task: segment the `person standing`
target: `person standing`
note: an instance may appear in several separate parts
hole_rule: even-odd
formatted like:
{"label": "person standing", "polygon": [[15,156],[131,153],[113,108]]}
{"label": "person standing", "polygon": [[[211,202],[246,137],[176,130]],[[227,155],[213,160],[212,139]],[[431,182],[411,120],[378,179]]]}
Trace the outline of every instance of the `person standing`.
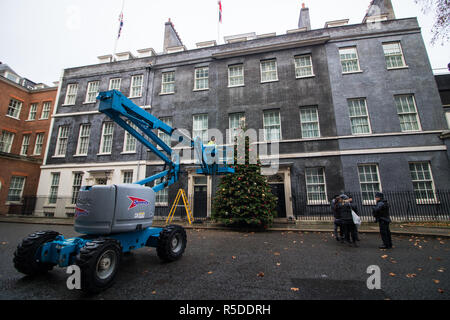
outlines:
{"label": "person standing", "polygon": [[[348,198],[349,196],[349,200],[352,210],[358,215],[359,215],[358,208],[354,202],[353,203],[353,198],[351,194],[347,194]],[[355,239],[356,241],[360,241],[360,239],[358,231],[358,225],[355,224]]]}
{"label": "person standing", "polygon": [[353,221],[352,210],[351,205],[349,199],[347,195],[343,194],[340,198],[338,206],[338,210],[340,210],[340,217],[342,221],[342,225],[344,230],[344,240],[348,245],[357,247],[355,232],[355,225]]}
{"label": "person standing", "polygon": [[373,209],[372,213],[376,220],[379,224],[381,238],[383,243],[379,248],[382,249],[392,249],[392,241],[390,229],[389,225],[391,221],[389,214],[389,206],[388,201],[384,198],[384,194],[378,191],[375,195],[376,205]]}
{"label": "person standing", "polygon": [[[335,218],[334,223],[334,234],[336,241],[344,240],[343,239],[343,232],[342,221],[340,218],[340,211],[338,207],[339,201],[339,195],[335,195],[332,200],[331,203],[331,208],[334,218]],[[338,230],[339,228],[339,232],[338,234]]]}

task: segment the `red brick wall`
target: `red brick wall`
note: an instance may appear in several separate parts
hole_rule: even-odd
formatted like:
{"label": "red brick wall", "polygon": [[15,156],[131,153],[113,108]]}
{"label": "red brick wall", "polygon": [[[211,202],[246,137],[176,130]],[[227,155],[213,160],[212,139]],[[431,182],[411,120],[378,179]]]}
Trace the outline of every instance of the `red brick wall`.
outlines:
{"label": "red brick wall", "polygon": [[[11,178],[14,174],[13,173],[26,176],[26,180],[23,195],[26,196],[35,196],[39,180],[40,170],[40,166],[44,157],[50,124],[56,97],[57,88],[31,91],[16,85],[9,81],[2,78],[0,80],[0,131],[6,130],[15,134],[11,150],[10,155],[0,154],[0,214],[13,213],[20,213],[20,209],[16,206],[10,206],[7,201],[7,197]],[[22,102],[22,107],[19,116],[19,120],[7,116],[7,111],[11,98],[18,100]],[[37,156],[33,155],[37,133],[44,133],[44,139],[41,154]],[[30,139],[28,152],[26,157],[20,155],[23,138],[24,134],[30,134]],[[50,117],[45,120],[39,120],[41,116],[44,102],[51,102]],[[27,121],[29,116],[30,108],[32,103],[37,103],[37,109],[35,121]]]}

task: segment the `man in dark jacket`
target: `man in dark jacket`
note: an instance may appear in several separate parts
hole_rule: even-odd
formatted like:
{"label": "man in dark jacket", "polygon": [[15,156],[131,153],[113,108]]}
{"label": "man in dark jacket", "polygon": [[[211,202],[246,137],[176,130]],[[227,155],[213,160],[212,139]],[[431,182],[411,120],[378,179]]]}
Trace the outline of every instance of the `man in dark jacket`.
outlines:
{"label": "man in dark jacket", "polygon": [[[331,203],[331,208],[334,218],[335,218],[334,223],[334,231],[335,239],[338,241],[343,240],[343,231],[342,222],[340,218],[340,211],[338,210],[339,196],[340,195],[335,195],[332,200]],[[338,230],[339,228],[339,232],[338,234]]]}
{"label": "man in dark jacket", "polygon": [[340,213],[340,219],[342,220],[342,224],[344,231],[344,236],[345,242],[352,246],[352,245],[356,247],[358,246],[356,242],[356,230],[355,225],[353,221],[352,210],[351,204],[347,195],[343,194],[340,198],[338,206],[338,209]]}
{"label": "man in dark jacket", "polygon": [[[358,215],[359,213],[358,208],[354,202],[353,203],[353,198],[351,194],[347,194],[349,201],[351,205],[352,210]],[[358,225],[355,224],[355,231],[356,241],[360,241],[359,235],[358,232]]]}
{"label": "man in dark jacket", "polygon": [[378,248],[382,249],[388,249],[392,248],[392,243],[391,234],[389,226],[391,220],[389,216],[389,206],[388,202],[384,198],[383,193],[377,192],[375,196],[376,205],[373,209],[372,213],[376,220],[379,224],[380,229],[380,233],[383,243],[384,244]]}

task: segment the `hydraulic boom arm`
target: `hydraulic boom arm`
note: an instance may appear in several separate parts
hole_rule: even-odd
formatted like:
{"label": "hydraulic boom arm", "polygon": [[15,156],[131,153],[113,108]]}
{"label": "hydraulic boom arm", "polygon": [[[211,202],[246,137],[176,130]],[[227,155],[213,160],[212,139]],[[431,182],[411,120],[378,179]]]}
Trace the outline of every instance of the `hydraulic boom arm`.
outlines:
{"label": "hydraulic boom arm", "polygon": [[[97,98],[100,102],[99,111],[105,114],[139,141],[160,158],[168,169],[162,172],[134,183],[142,185],[167,176],[166,181],[154,186],[153,190],[157,192],[165,188],[178,181],[180,170],[179,155],[155,134],[152,130],[160,130],[179,142],[194,148],[197,161],[201,168],[196,172],[208,175],[218,174],[233,173],[234,169],[229,167],[225,164],[219,164],[215,157],[218,155],[216,145],[204,146],[199,137],[194,140],[183,134],[178,130],[171,127],[138,106],[120,92],[116,90],[110,90],[112,91],[100,92]],[[153,142],[162,149],[160,150],[152,144]],[[135,128],[139,129],[142,133],[138,132]]]}

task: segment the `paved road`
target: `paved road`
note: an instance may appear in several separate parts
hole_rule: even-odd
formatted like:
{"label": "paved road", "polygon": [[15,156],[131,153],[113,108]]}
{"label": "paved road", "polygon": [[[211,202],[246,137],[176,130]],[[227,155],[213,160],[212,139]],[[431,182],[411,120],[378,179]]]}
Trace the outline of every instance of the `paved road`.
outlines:
{"label": "paved road", "polygon": [[[116,284],[106,292],[93,296],[87,296],[79,291],[71,291],[66,288],[66,280],[68,276],[63,268],[56,268],[46,275],[35,278],[26,277],[16,271],[12,263],[13,252],[21,239],[33,231],[44,230],[56,230],[67,236],[77,236],[71,226],[51,226],[7,223],[0,223],[0,299],[195,299],[206,300],[225,299],[278,300],[313,299],[450,299],[450,271],[449,256],[450,244],[447,239],[420,237],[394,236],[394,249],[387,251],[378,250],[379,236],[374,234],[363,234],[359,249],[337,243],[329,233],[291,232],[250,233],[193,229],[188,231],[188,247],[182,259],[173,263],[161,263],[154,248],[143,248],[123,257]],[[365,271],[369,265],[378,265],[381,270],[381,290],[368,290],[366,284],[369,275]]]}

